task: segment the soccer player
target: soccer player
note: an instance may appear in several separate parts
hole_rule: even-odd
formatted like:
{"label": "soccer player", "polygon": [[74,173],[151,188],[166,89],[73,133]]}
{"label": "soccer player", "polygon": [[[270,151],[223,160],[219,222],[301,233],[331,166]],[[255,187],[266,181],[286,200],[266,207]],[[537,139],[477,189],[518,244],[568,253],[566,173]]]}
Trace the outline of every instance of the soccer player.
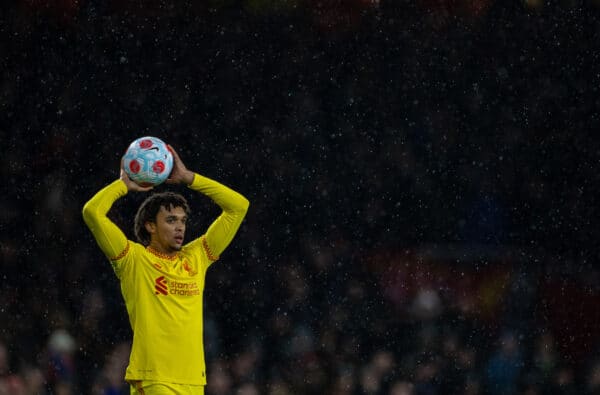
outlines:
{"label": "soccer player", "polygon": [[124,233],[106,216],[114,202],[131,191],[148,192],[152,187],[142,187],[131,180],[124,171],[122,163],[119,178],[95,194],[83,207],[83,217],[102,251],[109,260],[119,281],[133,333],[133,340],[129,363],[124,378],[130,384],[131,394],[157,395],[170,394],[203,395],[206,379],[203,340],[203,293],[206,271],[231,242],[247,212],[249,202],[244,196],[215,181],[188,170],[175,150],[170,146],[174,159],[174,165],[168,183],[186,185],[193,190],[209,197],[222,209],[221,215],[211,224],[203,235],[185,243],[186,222],[190,211],[187,201],[182,195],[172,192],[152,193],[140,206],[135,217],[134,231],[138,242],[128,240]]}

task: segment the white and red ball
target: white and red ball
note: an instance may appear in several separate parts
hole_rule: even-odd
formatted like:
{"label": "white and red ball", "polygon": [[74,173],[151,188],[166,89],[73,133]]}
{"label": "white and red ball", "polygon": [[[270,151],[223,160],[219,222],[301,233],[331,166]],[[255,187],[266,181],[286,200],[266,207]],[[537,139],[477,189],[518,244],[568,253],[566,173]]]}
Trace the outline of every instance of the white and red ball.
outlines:
{"label": "white and red ball", "polygon": [[142,186],[155,186],[164,182],[169,176],[173,167],[173,155],[165,143],[161,139],[150,136],[146,136],[134,140],[127,149],[123,158],[123,163],[124,169],[130,179]]}

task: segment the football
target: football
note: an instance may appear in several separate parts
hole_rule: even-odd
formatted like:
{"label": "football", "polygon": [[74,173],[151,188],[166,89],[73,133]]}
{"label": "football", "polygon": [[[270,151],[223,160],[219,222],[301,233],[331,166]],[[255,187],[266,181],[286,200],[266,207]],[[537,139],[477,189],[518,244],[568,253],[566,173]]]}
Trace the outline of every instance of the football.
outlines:
{"label": "football", "polygon": [[156,186],[164,182],[169,176],[173,167],[173,156],[165,142],[158,138],[150,136],[145,136],[137,139],[132,142],[127,149],[123,157],[123,164],[124,170],[131,180],[142,186]]}

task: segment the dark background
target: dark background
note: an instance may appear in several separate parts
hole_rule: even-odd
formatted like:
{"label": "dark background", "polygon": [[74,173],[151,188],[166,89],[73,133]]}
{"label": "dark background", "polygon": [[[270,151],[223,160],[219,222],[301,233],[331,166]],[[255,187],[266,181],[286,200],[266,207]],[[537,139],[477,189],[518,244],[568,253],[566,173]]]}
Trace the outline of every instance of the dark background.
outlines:
{"label": "dark background", "polygon": [[[120,393],[130,331],[115,277],[80,217],[81,207],[97,190],[117,177],[120,157],[133,138],[155,135],[174,145],[189,168],[229,185],[249,198],[252,207],[235,240],[208,274],[205,298],[208,394],[596,394],[600,392],[598,230],[600,8],[595,1],[389,1],[229,0],[200,2],[70,1],[5,1],[0,12],[0,117],[2,194],[0,218],[2,274],[0,320],[0,393]],[[217,208],[183,189],[195,213],[189,232],[199,234],[218,214]],[[133,194],[118,202],[110,215],[130,236],[134,212],[144,196]]]}

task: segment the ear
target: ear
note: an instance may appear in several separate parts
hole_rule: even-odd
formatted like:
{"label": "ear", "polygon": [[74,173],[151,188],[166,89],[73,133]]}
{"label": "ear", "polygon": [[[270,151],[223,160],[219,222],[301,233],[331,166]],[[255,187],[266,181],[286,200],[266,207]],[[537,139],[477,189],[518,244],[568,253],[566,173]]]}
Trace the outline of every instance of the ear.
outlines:
{"label": "ear", "polygon": [[153,234],[155,233],[156,229],[156,224],[153,222],[147,221],[144,226],[148,233]]}

